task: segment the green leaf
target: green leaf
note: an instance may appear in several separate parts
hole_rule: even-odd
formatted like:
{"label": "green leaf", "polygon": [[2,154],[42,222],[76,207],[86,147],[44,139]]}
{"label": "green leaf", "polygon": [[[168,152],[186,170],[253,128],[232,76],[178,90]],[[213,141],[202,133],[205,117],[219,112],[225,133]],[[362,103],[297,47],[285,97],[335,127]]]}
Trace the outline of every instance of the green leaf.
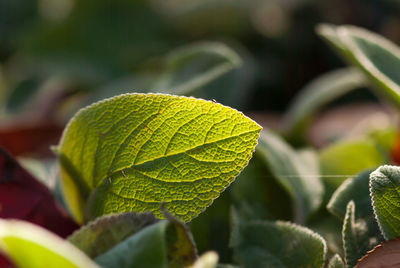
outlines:
{"label": "green leaf", "polygon": [[381,231],[385,239],[392,239],[400,236],[400,217],[399,219],[400,211],[400,167],[386,165],[379,168],[370,174],[370,190],[374,212]]}
{"label": "green leaf", "polygon": [[350,178],[343,182],[342,184],[335,192],[332,196],[326,208],[333,214],[337,216],[343,220],[346,214],[347,206],[350,201],[353,201],[358,208],[356,212],[356,218],[365,218],[372,217],[374,218],[370,195],[369,194],[369,177],[372,170],[363,171],[353,178]]}
{"label": "green leaf", "polygon": [[355,215],[356,207],[354,202],[350,201],[348,204],[344,221],[342,234],[343,240],[343,245],[345,253],[345,260],[347,267],[351,268],[356,264],[359,259],[380,242],[371,232],[371,228],[365,220],[361,218],[356,219]]}
{"label": "green leaf", "polygon": [[86,221],[102,215],[117,212],[133,211],[138,212],[149,211],[161,218],[160,205],[165,202],[165,209],[175,216],[185,221],[189,221],[200,213],[213,202],[247,164],[255,147],[261,127],[241,113],[228,107],[209,101],[192,98],[158,94],[125,94],[96,103],[78,112],[65,129],[59,148],[59,157],[61,165],[61,176],[66,200],[77,219],[82,220],[82,211],[88,197],[85,214]]}
{"label": "green leaf", "polygon": [[312,119],[312,117],[320,108],[337,98],[355,89],[365,86],[366,82],[365,76],[356,68],[342,68],[344,69],[335,70],[321,76],[310,82],[306,87],[301,90],[299,95],[294,100],[285,116],[286,126],[286,134],[292,139],[299,139],[299,136],[305,136],[308,126]]}
{"label": "green leaf", "polygon": [[294,210],[295,221],[299,223],[303,223],[311,212],[319,208],[321,203],[324,189],[320,180],[319,175],[320,175],[318,161],[314,152],[310,151],[297,152],[278,136],[267,130],[263,130],[260,137],[258,149],[262,154],[271,173],[286,190],[292,198]]}
{"label": "green leaf", "polygon": [[102,267],[186,267],[193,264],[197,256],[191,235],[185,225],[169,216],[169,220],[160,221],[141,230],[110,249],[105,253],[97,257],[95,261]]}
{"label": "green leaf", "polygon": [[364,72],[369,79],[373,82],[376,87],[376,93],[384,97],[393,103],[398,107],[400,106],[400,75],[396,70],[400,68],[400,51],[399,47],[390,41],[379,35],[368,31],[364,29],[349,25],[336,27],[331,25],[325,26],[326,31],[320,29],[319,33],[339,51],[341,56]]}
{"label": "green leaf", "polygon": [[6,220],[0,219],[0,247],[1,251],[8,255],[19,268],[26,268],[55,267],[64,268],[81,267],[79,268],[99,267],[89,259],[85,254],[68,242],[48,231],[34,224],[16,220]]}
{"label": "green leaf", "polygon": [[227,46],[222,43],[216,42],[203,42],[190,45],[171,52],[164,58],[165,69],[158,82],[152,88],[164,91],[166,93],[181,95],[191,95],[196,89],[200,88],[233,69],[239,67],[242,62],[237,53]]}
{"label": "green leaf", "polygon": [[238,218],[235,212],[233,212],[233,230],[231,242],[235,256],[244,267],[323,267],[327,248],[324,239],[317,234],[306,228],[286,222],[252,221],[241,222]]}
{"label": "green leaf", "polygon": [[128,212],[126,213],[107,215],[97,219],[89,223],[73,233],[68,239],[73,244],[88,255],[89,257],[94,258],[104,253],[120,242],[149,225],[153,224],[158,220],[150,213],[137,214],[133,212]]}
{"label": "green leaf", "polygon": [[328,266],[328,268],[344,268],[345,266],[341,257],[337,254],[335,254],[330,260]]}

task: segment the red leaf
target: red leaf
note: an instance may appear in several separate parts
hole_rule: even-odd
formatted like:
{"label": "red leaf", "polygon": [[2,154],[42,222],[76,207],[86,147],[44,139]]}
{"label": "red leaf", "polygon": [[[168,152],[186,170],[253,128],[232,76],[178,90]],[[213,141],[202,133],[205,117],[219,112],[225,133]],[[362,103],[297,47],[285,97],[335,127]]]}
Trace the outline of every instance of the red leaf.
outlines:
{"label": "red leaf", "polygon": [[45,122],[37,122],[30,124],[23,124],[19,122],[14,124],[8,124],[0,126],[0,147],[5,148],[12,156],[29,155],[33,155],[42,156],[51,155],[49,148],[52,145],[57,144],[62,132],[62,127],[53,123]]}
{"label": "red leaf", "polygon": [[6,153],[0,149],[0,218],[15,218],[31,222],[41,226],[55,233],[64,238],[71,234],[75,230],[79,227],[67,214],[62,207],[58,205],[48,188],[37,180],[25,170],[13,159]]}

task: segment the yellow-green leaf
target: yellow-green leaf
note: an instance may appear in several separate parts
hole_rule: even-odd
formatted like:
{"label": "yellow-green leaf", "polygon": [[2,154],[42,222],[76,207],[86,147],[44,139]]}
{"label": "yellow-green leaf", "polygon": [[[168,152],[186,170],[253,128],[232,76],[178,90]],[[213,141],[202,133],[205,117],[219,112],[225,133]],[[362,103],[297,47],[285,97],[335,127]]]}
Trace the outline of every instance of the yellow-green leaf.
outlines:
{"label": "yellow-green leaf", "polygon": [[12,259],[17,266],[21,268],[36,268],[47,267],[70,268],[94,268],[98,267],[95,263],[88,258],[85,254],[68,242],[62,239],[50,232],[40,227],[30,223],[17,220],[0,220],[0,249]]}
{"label": "yellow-green leaf", "polygon": [[233,180],[247,164],[254,150],[261,127],[238,111],[214,102],[194,98],[157,94],[125,94],[93,104],[77,113],[65,129],[58,151],[61,167],[61,175],[64,194],[71,210],[76,218],[82,221],[85,208],[85,221],[108,213],[132,211],[139,212],[149,211],[162,218],[160,207],[164,202],[166,210],[183,221],[189,221],[203,211]]}

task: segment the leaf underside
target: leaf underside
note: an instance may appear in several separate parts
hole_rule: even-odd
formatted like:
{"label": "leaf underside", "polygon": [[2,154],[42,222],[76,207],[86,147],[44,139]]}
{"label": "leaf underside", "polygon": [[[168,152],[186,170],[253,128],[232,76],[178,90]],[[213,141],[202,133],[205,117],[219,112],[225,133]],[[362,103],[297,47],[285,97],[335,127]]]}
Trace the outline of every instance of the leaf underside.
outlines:
{"label": "leaf underside", "polygon": [[85,221],[108,213],[131,211],[139,212],[150,211],[158,217],[163,218],[159,208],[164,202],[166,210],[183,221],[189,221],[210,205],[248,163],[256,144],[261,127],[238,111],[210,101],[192,98],[158,94],[124,94],[92,105],[80,111],[69,123],[60,142],[59,151],[64,194],[76,218],[83,220],[82,209],[86,206]]}

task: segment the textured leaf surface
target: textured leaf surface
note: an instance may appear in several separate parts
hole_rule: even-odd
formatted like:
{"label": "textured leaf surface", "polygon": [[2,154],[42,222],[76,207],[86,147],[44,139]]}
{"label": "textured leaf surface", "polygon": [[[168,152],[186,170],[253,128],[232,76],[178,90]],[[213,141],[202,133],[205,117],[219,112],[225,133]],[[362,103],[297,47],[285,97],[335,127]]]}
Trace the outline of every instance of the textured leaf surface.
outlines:
{"label": "textured leaf surface", "polygon": [[26,222],[14,220],[0,220],[0,249],[10,257],[18,267],[23,268],[57,267],[62,268],[68,268],[77,267],[84,268],[99,267],[89,259],[85,254],[68,242],[38,226]]}
{"label": "textured leaf surface", "polygon": [[327,249],[325,241],[319,235],[304,227],[285,222],[254,221],[246,222],[241,222],[233,212],[233,229],[231,245],[233,247],[235,256],[244,267],[274,267],[278,268],[283,267],[323,267]]}
{"label": "textured leaf surface", "polygon": [[367,253],[367,251],[371,249],[380,242],[374,237],[369,233],[369,227],[364,219],[356,219],[355,216],[356,207],[353,201],[348,203],[348,204],[344,222],[342,234],[343,238],[343,245],[345,253],[345,260],[347,268],[352,268],[356,264],[359,259]]}
{"label": "textured leaf surface", "polygon": [[94,258],[104,253],[116,245],[143,228],[156,222],[156,218],[150,213],[137,214],[133,212],[128,212],[114,215],[107,215],[97,219],[94,221],[89,223],[78,230],[68,237],[68,241],[87,254],[89,257]]}
{"label": "textured leaf surface", "polygon": [[158,94],[126,94],[97,103],[82,110],[70,121],[61,140],[59,150],[64,193],[71,208],[77,218],[82,220],[82,209],[90,192],[86,213],[86,220],[102,215],[115,212],[134,211],[138,212],[151,211],[158,217],[162,217],[159,210],[161,203],[166,202],[165,209],[184,221],[189,221],[207,207],[233,180],[249,161],[257,141],[260,128],[256,123],[235,110],[212,102],[199,99]]}
{"label": "textured leaf surface", "polygon": [[390,41],[379,35],[358,27],[346,25],[337,27],[333,26],[325,26],[325,30],[319,31],[322,36],[336,48],[345,59],[362,70],[377,87],[376,93],[385,97],[390,101],[395,103],[399,108],[400,104],[400,75],[396,70],[400,68],[400,51],[399,47]]}
{"label": "textured leaf surface", "polygon": [[400,239],[394,239],[392,240],[386,241],[377,246],[361,259],[359,261],[355,267],[356,268],[382,267],[386,267],[391,268],[399,267],[400,263]]}
{"label": "textured leaf surface", "polygon": [[311,120],[313,115],[322,107],[335,99],[351,91],[364,86],[366,84],[366,80],[363,74],[356,68],[343,68],[345,69],[335,70],[317,78],[300,91],[300,93],[294,100],[291,106],[285,116],[287,130],[286,130],[291,139],[299,139],[299,135],[305,135],[307,130],[308,124]]}
{"label": "textured leaf surface", "polygon": [[258,150],[263,154],[266,163],[272,174],[291,196],[293,200],[294,213],[296,222],[300,223],[304,222],[309,213],[317,209],[321,204],[323,192],[323,187],[319,177],[319,168],[316,155],[311,151],[305,151],[302,153],[297,152],[278,136],[267,130],[263,130],[261,134],[258,146]]}
{"label": "textured leaf surface", "polygon": [[328,264],[328,268],[344,268],[345,266],[342,259],[341,258],[338,254],[335,254],[330,260]]}
{"label": "textured leaf surface", "polygon": [[370,189],[373,208],[380,228],[383,235],[386,239],[392,239],[400,236],[400,167],[386,165],[380,167],[370,175]]}
{"label": "textured leaf surface", "polygon": [[191,235],[184,224],[168,216],[169,220],[160,221],[141,230],[115,246],[105,253],[99,256],[94,260],[103,267],[182,267],[187,267],[193,264],[197,257],[197,254],[192,239]]}

